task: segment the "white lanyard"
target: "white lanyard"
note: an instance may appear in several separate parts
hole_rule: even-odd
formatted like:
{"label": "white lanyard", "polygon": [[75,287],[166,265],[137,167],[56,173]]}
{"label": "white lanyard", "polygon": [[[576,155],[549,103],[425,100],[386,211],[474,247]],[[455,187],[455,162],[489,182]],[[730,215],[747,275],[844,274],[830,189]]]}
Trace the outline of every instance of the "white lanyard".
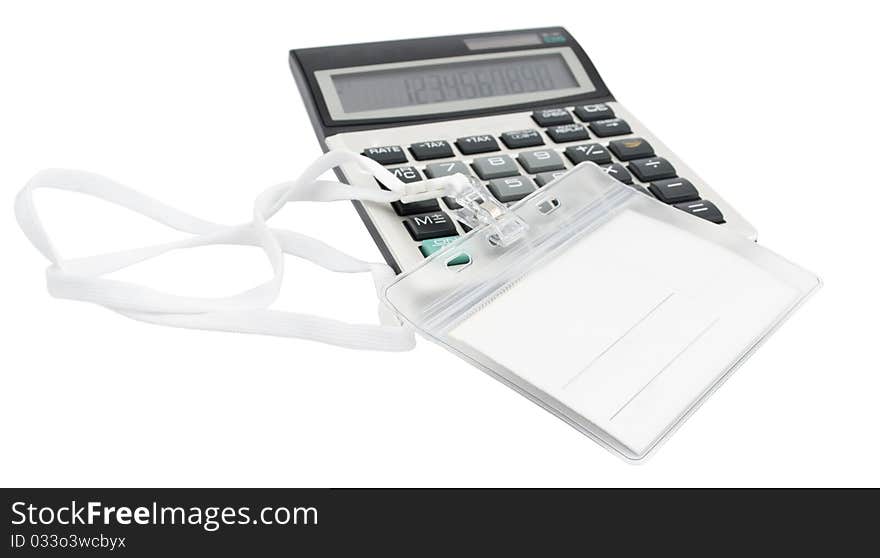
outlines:
{"label": "white lanyard", "polygon": [[[336,150],[319,157],[296,181],[282,183],[265,190],[255,200],[252,220],[247,223],[229,226],[203,220],[175,209],[104,177],[80,171],[53,169],[41,171],[30,180],[16,197],[15,212],[20,227],[33,244],[51,263],[46,273],[48,291],[56,297],[96,303],[134,319],[168,326],[303,338],[351,348],[395,351],[410,350],[415,344],[413,332],[405,326],[383,305],[379,305],[379,324],[353,324],[322,317],[267,309],[279,296],[284,270],[284,254],[294,255],[336,272],[371,272],[377,291],[395,275],[388,265],[356,259],[316,239],[292,231],[270,228],[266,222],[289,201],[313,201],[360,200],[387,203],[400,200],[406,203],[447,195],[454,195],[471,184],[462,174],[405,184],[375,161],[350,152]],[[64,259],[54,247],[44,228],[34,205],[33,192],[41,187],[87,194],[124,207],[191,236],[178,241],[75,259]],[[230,296],[215,298],[178,296],[136,284],[102,277],[107,274],[174,250],[216,244],[248,245],[261,247],[273,268],[273,278],[260,285]],[[324,172],[343,164],[354,164],[360,170],[376,177],[389,191],[318,179]]]}

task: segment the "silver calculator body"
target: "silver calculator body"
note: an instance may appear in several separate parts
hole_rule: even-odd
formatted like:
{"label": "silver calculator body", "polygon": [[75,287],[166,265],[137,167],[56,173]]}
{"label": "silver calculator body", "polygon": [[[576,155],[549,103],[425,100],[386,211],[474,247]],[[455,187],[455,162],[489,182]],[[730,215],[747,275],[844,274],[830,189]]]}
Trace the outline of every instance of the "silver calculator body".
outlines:
{"label": "silver calculator body", "polygon": [[[612,96],[585,52],[564,28],[548,28],[294,50],[290,52],[290,65],[323,150],[344,148],[374,158],[407,182],[459,171],[481,179],[500,202],[514,203],[582,161],[592,161],[623,182],[666,203],[754,239],[756,230],[731,206]],[[352,202],[386,260],[398,273],[409,269],[465,231],[448,213],[455,201],[443,199],[415,204]],[[338,177],[347,183],[382,188],[373,177],[343,166]]]}

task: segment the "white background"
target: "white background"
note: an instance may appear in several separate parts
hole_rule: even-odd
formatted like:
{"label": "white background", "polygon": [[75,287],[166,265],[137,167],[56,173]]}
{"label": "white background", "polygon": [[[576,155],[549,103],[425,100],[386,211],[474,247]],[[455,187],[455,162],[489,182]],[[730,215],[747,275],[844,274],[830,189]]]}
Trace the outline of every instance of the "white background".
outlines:
{"label": "white background", "polygon": [[[0,364],[0,485],[341,485],[877,485],[880,481],[880,367],[878,363],[878,153],[877,16],[867,2],[716,3],[634,2],[352,2],[48,2],[5,2],[0,10],[0,240],[3,255]],[[820,274],[827,284],[644,466],[629,466],[517,394],[427,342],[404,354],[358,352],[294,340],[169,329],[134,322],[95,306],[51,299],[43,288],[44,261],[19,232],[12,216],[12,197],[31,174],[49,165],[97,171],[205,218],[225,222],[247,221],[252,197],[265,186],[293,177],[320,152],[286,62],[289,48],[565,24],[585,48],[615,95],[758,227],[760,242]],[[48,193],[41,197],[47,222],[65,255],[81,255],[175,237],[172,233],[99,202]],[[188,294],[217,295],[250,286],[268,273],[256,251],[218,248],[173,255],[124,275]],[[368,278],[332,275],[292,261],[282,307],[360,321],[373,320],[374,300]],[[285,209],[276,224],[313,234],[366,259],[380,256],[350,205],[340,204]]]}

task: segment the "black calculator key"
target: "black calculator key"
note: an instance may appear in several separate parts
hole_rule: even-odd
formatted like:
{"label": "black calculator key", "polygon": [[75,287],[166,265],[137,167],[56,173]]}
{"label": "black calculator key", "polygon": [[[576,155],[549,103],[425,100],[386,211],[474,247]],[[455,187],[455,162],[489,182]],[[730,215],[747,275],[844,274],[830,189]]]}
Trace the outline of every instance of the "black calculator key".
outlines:
{"label": "black calculator key", "polygon": [[401,147],[396,145],[389,146],[371,147],[365,149],[361,154],[370,158],[383,165],[403,163],[407,162],[407,158],[405,153]]}
{"label": "black calculator key", "polygon": [[415,143],[410,146],[410,150],[415,159],[420,161],[425,160],[450,157],[454,156],[452,148],[448,142],[441,140],[434,140]]}
{"label": "black calculator key", "polygon": [[539,150],[520,153],[518,157],[519,162],[526,171],[531,174],[564,169],[564,163],[560,155],[555,150],[549,149],[544,150]]}
{"label": "black calculator key", "polygon": [[651,158],[636,160],[629,163],[628,168],[641,182],[652,182],[658,180],[669,178],[673,178],[677,175],[674,167],[665,159],[661,157],[651,157]]}
{"label": "black calculator key", "polygon": [[706,200],[696,200],[698,201],[680,203],[673,206],[677,208],[717,224],[725,223],[723,215],[719,209],[713,203]]}
{"label": "black calculator key", "polygon": [[628,134],[631,133],[631,129],[627,122],[618,118],[613,119],[590,122],[589,126],[590,130],[598,137],[608,137]]}
{"label": "black calculator key", "polygon": [[[400,201],[391,202],[391,206],[398,215],[405,216],[429,212],[439,211],[440,209],[436,199],[430,199],[408,203],[404,203]],[[404,183],[410,183],[422,180],[422,177],[418,170],[411,166],[403,166],[388,170]],[[380,182],[382,188],[387,190],[388,188]]]}
{"label": "black calculator key", "polygon": [[486,180],[517,175],[519,172],[515,162],[509,155],[494,155],[475,159],[472,165],[476,173],[481,179]]}
{"label": "black calculator key", "polygon": [[609,165],[604,165],[603,169],[605,173],[613,177],[619,181],[625,184],[631,185],[633,182],[632,176],[625,167],[618,163],[614,163]]}
{"label": "black calculator key", "polygon": [[415,167],[409,166],[403,166],[389,169],[387,170],[404,183],[410,183],[419,181],[423,179],[421,174]]}
{"label": "black calculator key", "polygon": [[449,161],[447,162],[431,163],[426,166],[425,173],[429,178],[436,178],[444,176],[449,176],[458,173],[468,176],[472,175],[467,165],[460,161]]}
{"label": "black calculator key", "polygon": [[457,235],[457,233],[452,218],[444,212],[436,212],[421,215],[411,216],[404,220],[404,225],[414,240],[418,241],[441,237]]}
{"label": "black calculator key", "polygon": [[455,143],[461,153],[465,155],[498,151],[500,149],[496,140],[492,135],[474,135],[456,139]]}
{"label": "black calculator key", "polygon": [[642,194],[649,196],[651,196],[651,195],[642,185],[634,183],[630,183],[626,185]]}
{"label": "black calculator key", "polygon": [[621,161],[628,161],[638,159],[651,157],[655,155],[653,148],[647,141],[642,138],[635,137],[626,139],[614,140],[609,143],[609,148],[614,155]]}
{"label": "black calculator key", "polygon": [[613,110],[605,104],[595,104],[591,105],[584,105],[575,108],[575,113],[579,119],[585,122],[590,122],[598,120],[610,119],[615,117]]}
{"label": "black calculator key", "polygon": [[573,119],[570,113],[566,110],[562,108],[554,108],[552,109],[543,109],[534,111],[532,115],[537,124],[543,127],[572,123]]}
{"label": "black calculator key", "polygon": [[548,128],[546,131],[553,141],[559,143],[585,140],[590,138],[586,128],[580,124],[567,124]]}
{"label": "black calculator key", "polygon": [[[452,197],[448,196],[444,196],[443,199],[446,205],[451,209],[460,209],[462,206]],[[477,196],[476,200],[482,204],[482,198]]]}
{"label": "black calculator key", "polygon": [[535,183],[540,187],[542,187],[559,177],[565,174],[568,171],[562,170],[557,171],[553,171],[540,173],[535,176]]}
{"label": "black calculator key", "polygon": [[429,199],[407,203],[399,201],[390,202],[396,213],[401,216],[409,216],[423,213],[436,212],[440,210],[439,202],[435,199]]}
{"label": "black calculator key", "polygon": [[[386,169],[390,172],[398,179],[405,183],[410,183],[419,181],[423,179],[422,175],[415,167],[409,166],[403,166],[399,167]],[[389,190],[378,178],[377,181],[382,189]]]}
{"label": "black calculator key", "polygon": [[681,178],[673,178],[653,182],[649,185],[649,189],[654,196],[660,200],[668,204],[674,204],[682,202],[694,201],[700,198],[698,191],[689,180]]}
{"label": "black calculator key", "polygon": [[612,162],[611,156],[608,150],[600,144],[594,143],[589,143],[576,146],[571,146],[565,149],[565,154],[571,161],[575,165],[586,161],[590,161],[600,165],[607,164]]}
{"label": "black calculator key", "polygon": [[488,183],[487,187],[494,197],[503,203],[515,202],[520,200],[533,192],[537,189],[535,185],[531,179],[525,176],[515,176],[492,180]]}
{"label": "black calculator key", "polygon": [[449,196],[445,196],[444,195],[443,200],[448,208],[455,210],[456,209],[460,209],[462,206],[455,201],[455,199]]}
{"label": "black calculator key", "polygon": [[501,138],[505,145],[510,149],[539,146],[544,144],[544,140],[537,130],[526,129],[528,130],[521,130],[502,133]]}

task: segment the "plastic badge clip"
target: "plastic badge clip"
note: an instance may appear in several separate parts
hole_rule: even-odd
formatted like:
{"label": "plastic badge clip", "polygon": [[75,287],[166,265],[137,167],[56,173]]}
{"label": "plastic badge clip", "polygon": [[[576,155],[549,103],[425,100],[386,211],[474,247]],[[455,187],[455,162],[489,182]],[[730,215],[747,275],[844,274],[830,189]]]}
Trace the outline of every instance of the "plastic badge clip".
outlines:
{"label": "plastic badge clip", "polygon": [[463,181],[453,197],[461,207],[450,211],[454,217],[469,228],[473,229],[483,226],[488,227],[491,232],[486,236],[492,245],[503,247],[509,246],[524,236],[528,228],[528,224],[509,210],[506,205],[496,200],[484,185],[473,178],[468,177],[469,184],[465,186]]}

